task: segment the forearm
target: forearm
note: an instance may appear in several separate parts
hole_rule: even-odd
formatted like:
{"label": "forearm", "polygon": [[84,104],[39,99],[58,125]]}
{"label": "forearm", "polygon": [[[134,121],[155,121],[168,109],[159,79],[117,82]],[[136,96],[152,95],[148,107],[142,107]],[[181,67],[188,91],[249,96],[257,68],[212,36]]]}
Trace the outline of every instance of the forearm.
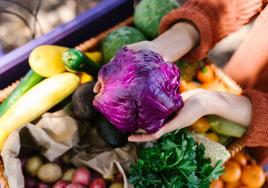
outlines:
{"label": "forearm", "polygon": [[207,114],[215,114],[224,118],[230,120],[239,124],[246,127],[249,126],[251,120],[252,112],[252,106],[250,101],[247,97],[243,96],[240,96],[232,94],[221,92],[217,92],[211,91],[211,95],[210,93],[207,97],[208,105],[208,109]]}
{"label": "forearm", "polygon": [[200,41],[199,45],[188,54],[186,55],[185,59],[202,59],[207,56],[207,54],[211,48],[215,45],[215,43],[223,38],[232,32],[236,31],[243,25],[250,22],[251,18],[258,13],[262,9],[264,2],[263,0],[236,0],[232,1],[220,0],[187,0],[185,4],[177,9],[173,10],[162,18],[160,25],[160,34],[167,30],[171,28],[171,26],[177,23],[182,20],[187,20],[194,24],[198,30],[200,35]]}
{"label": "forearm", "polygon": [[173,26],[168,30],[164,33],[152,41],[156,45],[158,49],[158,53],[160,53],[166,61],[169,61],[174,62],[187,53],[192,50],[193,47],[198,43],[199,39],[199,35],[197,30],[191,23],[185,22],[179,22]]}

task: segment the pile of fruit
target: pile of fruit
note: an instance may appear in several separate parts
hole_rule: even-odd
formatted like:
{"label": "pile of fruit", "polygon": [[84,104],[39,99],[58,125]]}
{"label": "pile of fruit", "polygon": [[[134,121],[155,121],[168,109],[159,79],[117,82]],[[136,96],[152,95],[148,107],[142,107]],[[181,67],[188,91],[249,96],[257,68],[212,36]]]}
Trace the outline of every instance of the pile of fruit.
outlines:
{"label": "pile of fruit", "polygon": [[50,162],[40,156],[32,156],[28,158],[24,158],[20,161],[22,161],[22,168],[24,172],[25,176],[25,187],[29,188],[33,187],[40,188],[51,188],[49,187],[56,188],[107,188],[105,187],[114,188],[123,188],[123,178],[121,174],[115,174],[112,179],[103,179],[101,175],[96,172],[85,167],[81,167],[77,168],[72,165],[69,158],[65,155],[60,159],[58,159],[54,162]]}
{"label": "pile of fruit", "polygon": [[225,171],[223,175],[221,175],[219,179],[212,182],[210,186],[210,188],[261,188],[264,184],[266,179],[265,174],[261,166],[260,166],[247,154],[243,152],[239,152],[239,153],[235,155],[235,156],[225,163],[224,168],[225,166]]}

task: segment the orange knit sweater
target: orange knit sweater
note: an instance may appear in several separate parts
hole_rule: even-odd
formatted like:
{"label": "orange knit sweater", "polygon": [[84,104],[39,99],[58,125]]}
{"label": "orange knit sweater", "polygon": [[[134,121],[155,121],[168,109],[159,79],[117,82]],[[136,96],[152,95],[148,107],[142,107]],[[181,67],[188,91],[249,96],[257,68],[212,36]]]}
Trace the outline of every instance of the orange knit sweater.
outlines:
{"label": "orange knit sweater", "polygon": [[188,0],[183,6],[168,13],[162,20],[160,26],[160,33],[165,31],[178,21],[182,20],[192,22],[199,31],[200,39],[200,44],[183,58],[189,59],[202,59],[207,56],[208,51],[220,40],[232,32],[236,31],[243,25],[249,22],[254,18],[257,17],[255,22],[247,38],[235,53],[225,68],[225,71],[242,86],[247,89],[243,94],[251,100],[253,106],[251,123],[247,132],[242,139],[245,144],[250,147],[256,147],[254,153],[256,158],[263,164],[268,162],[268,93],[261,92],[268,92],[268,6],[265,7],[266,3],[262,0]]}

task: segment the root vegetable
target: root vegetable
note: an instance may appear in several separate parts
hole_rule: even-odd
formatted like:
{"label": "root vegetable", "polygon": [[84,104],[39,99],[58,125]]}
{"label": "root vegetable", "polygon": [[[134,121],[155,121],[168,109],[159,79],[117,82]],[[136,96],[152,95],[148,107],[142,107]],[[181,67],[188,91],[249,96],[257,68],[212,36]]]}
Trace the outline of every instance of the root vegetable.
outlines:
{"label": "root vegetable", "polygon": [[99,178],[96,179],[90,184],[89,188],[106,188],[106,184],[104,180],[105,179]]}
{"label": "root vegetable", "polygon": [[79,168],[74,172],[72,180],[73,183],[77,183],[82,185],[86,185],[86,186],[90,184],[91,175],[90,171],[86,168],[85,167],[81,167]]}
{"label": "root vegetable", "polygon": [[37,156],[36,156],[29,158],[26,162],[25,166],[25,170],[29,175],[34,177],[35,176],[36,176],[39,169],[43,163],[41,158]]}
{"label": "root vegetable", "polygon": [[46,183],[53,183],[60,179],[62,176],[62,171],[59,165],[58,165],[54,163],[49,163],[42,165],[38,171],[38,173],[37,175],[40,180]]}
{"label": "root vegetable", "polygon": [[68,184],[65,188],[86,188],[84,186],[78,183],[70,183],[72,184]]}
{"label": "root vegetable", "polygon": [[52,188],[65,188],[68,184],[68,182],[63,180],[58,181],[56,184],[54,184]]}
{"label": "root vegetable", "polygon": [[43,183],[38,183],[37,187],[35,188],[50,188],[51,186],[47,184]]}

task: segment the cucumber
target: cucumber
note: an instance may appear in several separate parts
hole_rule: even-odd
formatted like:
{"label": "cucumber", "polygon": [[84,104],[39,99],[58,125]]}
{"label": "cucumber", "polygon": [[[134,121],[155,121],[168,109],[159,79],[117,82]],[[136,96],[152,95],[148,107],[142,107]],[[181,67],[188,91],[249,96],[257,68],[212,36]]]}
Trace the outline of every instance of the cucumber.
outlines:
{"label": "cucumber", "polygon": [[28,123],[31,122],[47,111],[72,93],[78,86],[80,82],[78,76],[72,73],[61,73],[51,77],[44,80],[32,88],[27,92],[13,105],[8,109],[4,115],[0,117],[0,151],[1,151],[5,141],[9,135],[15,130],[24,126]]}
{"label": "cucumber", "polygon": [[63,53],[63,59],[65,67],[68,71],[73,72],[85,72],[91,75],[95,78],[97,77],[98,72],[100,68],[100,65],[96,63],[87,56],[87,55],[80,51],[75,49],[70,49]]}
{"label": "cucumber", "polygon": [[35,85],[40,82],[43,78],[32,70],[30,70],[24,77],[18,85],[14,90],[9,96],[8,98],[3,101],[3,102],[0,106],[0,118],[7,110],[7,109],[11,107],[21,96]]}
{"label": "cucumber", "polygon": [[212,131],[221,135],[234,137],[241,138],[246,131],[246,129],[239,125],[233,122],[228,120],[221,117],[215,116],[216,115],[212,115],[207,117],[211,126],[211,128],[210,128]]}

